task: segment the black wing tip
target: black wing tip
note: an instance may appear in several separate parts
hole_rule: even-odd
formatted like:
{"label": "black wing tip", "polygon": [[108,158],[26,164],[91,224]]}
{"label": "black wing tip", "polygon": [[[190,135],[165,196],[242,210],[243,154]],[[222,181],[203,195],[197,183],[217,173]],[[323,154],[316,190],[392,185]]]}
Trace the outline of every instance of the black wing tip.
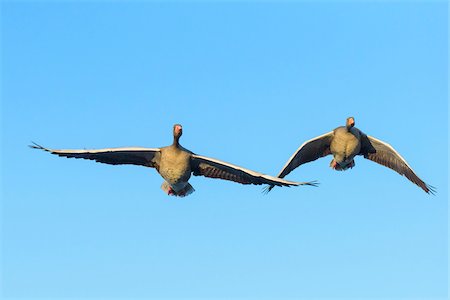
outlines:
{"label": "black wing tip", "polygon": [[36,149],[45,150],[47,149],[42,146],[32,141],[30,142],[33,144],[27,146],[31,147],[29,148]]}
{"label": "black wing tip", "polygon": [[434,196],[435,196],[437,192],[437,188],[433,186],[429,185],[425,185],[424,191],[428,194]]}
{"label": "black wing tip", "polygon": [[263,188],[262,192],[265,196],[266,195],[276,186],[274,185],[267,185],[267,186]]}
{"label": "black wing tip", "polygon": [[[297,186],[302,186],[304,185],[317,187],[319,184],[320,183],[316,180],[312,180],[314,181],[302,182],[296,182],[288,184],[281,184],[277,186],[283,187],[286,186],[286,187]],[[269,193],[270,191],[276,185],[271,185],[265,188],[266,189],[267,189]]]}
{"label": "black wing tip", "polygon": [[[287,187],[295,186],[306,185],[316,187],[318,187],[320,183],[316,180],[312,180],[314,181],[299,183],[298,185],[292,184],[294,185],[279,185],[282,187],[286,186]],[[262,193],[266,195],[277,185],[267,185],[267,186],[263,188]]]}
{"label": "black wing tip", "polygon": [[309,182],[304,183],[304,185],[315,186],[313,187],[318,187],[320,183],[319,184],[318,180],[314,180]]}
{"label": "black wing tip", "polygon": [[314,181],[305,182],[301,182],[295,185],[292,186],[302,186],[304,185],[309,186],[318,187],[320,183],[319,184],[318,180],[312,180]]}

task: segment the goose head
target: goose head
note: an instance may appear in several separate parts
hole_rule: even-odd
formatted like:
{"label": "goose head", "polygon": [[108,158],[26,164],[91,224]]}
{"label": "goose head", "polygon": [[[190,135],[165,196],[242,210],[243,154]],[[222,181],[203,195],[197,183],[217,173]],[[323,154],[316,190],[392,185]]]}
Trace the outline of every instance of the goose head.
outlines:
{"label": "goose head", "polygon": [[355,126],[355,122],[354,117],[348,117],[346,120],[346,126],[347,130],[349,130],[353,127]]}
{"label": "goose head", "polygon": [[178,144],[179,138],[181,137],[182,133],[182,126],[180,124],[176,124],[173,126],[173,130],[174,142],[176,144]]}

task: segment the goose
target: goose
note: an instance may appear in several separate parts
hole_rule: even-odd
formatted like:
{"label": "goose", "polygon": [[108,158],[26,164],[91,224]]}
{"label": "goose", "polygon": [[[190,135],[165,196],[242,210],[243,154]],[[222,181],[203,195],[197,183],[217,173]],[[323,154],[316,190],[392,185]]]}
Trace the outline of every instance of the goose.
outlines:
{"label": "goose", "polygon": [[[389,144],[376,138],[367,135],[355,127],[355,121],[354,117],[347,117],[345,126],[338,127],[332,131],[311,139],[302,144],[290,158],[276,177],[283,178],[295,169],[301,165],[318,159],[327,155],[332,154],[333,158],[330,164],[331,168],[338,171],[344,171],[353,168],[355,165],[354,157],[360,154],[365,158],[392,169],[402,175],[421,188],[428,194],[434,194],[436,189],[432,186],[427,184],[419,178],[403,157]],[[270,184],[265,190],[268,192],[275,186]]]}
{"label": "goose", "polygon": [[183,131],[181,124],[175,124],[173,127],[173,143],[169,146],[158,148],[129,147],[88,150],[58,150],[46,148],[38,144],[34,143],[30,147],[35,149],[39,149],[63,157],[88,159],[103,163],[115,165],[126,164],[137,165],[154,168],[163,177],[164,181],[160,188],[169,195],[184,197],[195,191],[194,189],[188,182],[192,174],[196,176],[202,176],[227,180],[243,184],[252,184],[256,185],[267,184],[274,186],[292,186],[307,185],[316,186],[316,182],[293,182],[260,173],[209,157],[197,155],[181,146],[179,140]]}

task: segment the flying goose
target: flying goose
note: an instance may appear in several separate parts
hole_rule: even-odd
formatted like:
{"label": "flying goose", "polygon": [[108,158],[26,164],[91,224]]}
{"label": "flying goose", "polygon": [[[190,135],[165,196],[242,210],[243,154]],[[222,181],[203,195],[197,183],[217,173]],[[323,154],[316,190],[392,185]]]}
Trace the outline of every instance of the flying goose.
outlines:
{"label": "flying goose", "polygon": [[176,123],[173,127],[173,144],[169,146],[160,148],[147,148],[135,147],[113,148],[90,150],[57,150],[46,148],[34,143],[30,147],[36,149],[40,149],[62,157],[88,159],[103,163],[115,165],[122,164],[129,164],[138,165],[155,168],[165,181],[160,187],[169,195],[184,197],[194,192],[194,188],[188,183],[192,173],[196,176],[202,175],[206,177],[223,179],[232,181],[243,184],[253,184],[257,185],[266,184],[273,186],[287,186],[310,185],[315,186],[316,182],[293,182],[263,174],[212,158],[198,155],[186,149],[179,144],[179,140],[182,134],[182,126]]}
{"label": "flying goose", "polygon": [[[331,154],[333,155],[333,159],[330,164],[330,167],[338,171],[343,171],[355,167],[354,157],[361,154],[365,158],[387,167],[404,176],[428,193],[435,194],[435,188],[427,184],[419,178],[403,157],[389,144],[373,137],[367,135],[355,127],[355,120],[352,116],[346,119],[346,126],[339,127],[330,132],[324,134],[309,140],[302,144],[287,162],[280,172],[276,177],[283,178],[295,169],[301,165]],[[266,192],[269,192],[275,185],[271,185],[266,188]]]}

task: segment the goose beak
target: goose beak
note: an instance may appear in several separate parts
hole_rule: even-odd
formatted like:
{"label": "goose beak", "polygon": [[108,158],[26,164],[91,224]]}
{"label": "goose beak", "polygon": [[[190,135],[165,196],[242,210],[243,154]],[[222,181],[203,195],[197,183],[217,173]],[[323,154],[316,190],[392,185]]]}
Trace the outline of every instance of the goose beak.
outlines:
{"label": "goose beak", "polygon": [[355,122],[353,118],[349,118],[348,123],[348,125],[353,127],[355,123]]}
{"label": "goose beak", "polygon": [[180,125],[176,125],[175,128],[175,132],[178,134],[182,132],[182,126]]}

